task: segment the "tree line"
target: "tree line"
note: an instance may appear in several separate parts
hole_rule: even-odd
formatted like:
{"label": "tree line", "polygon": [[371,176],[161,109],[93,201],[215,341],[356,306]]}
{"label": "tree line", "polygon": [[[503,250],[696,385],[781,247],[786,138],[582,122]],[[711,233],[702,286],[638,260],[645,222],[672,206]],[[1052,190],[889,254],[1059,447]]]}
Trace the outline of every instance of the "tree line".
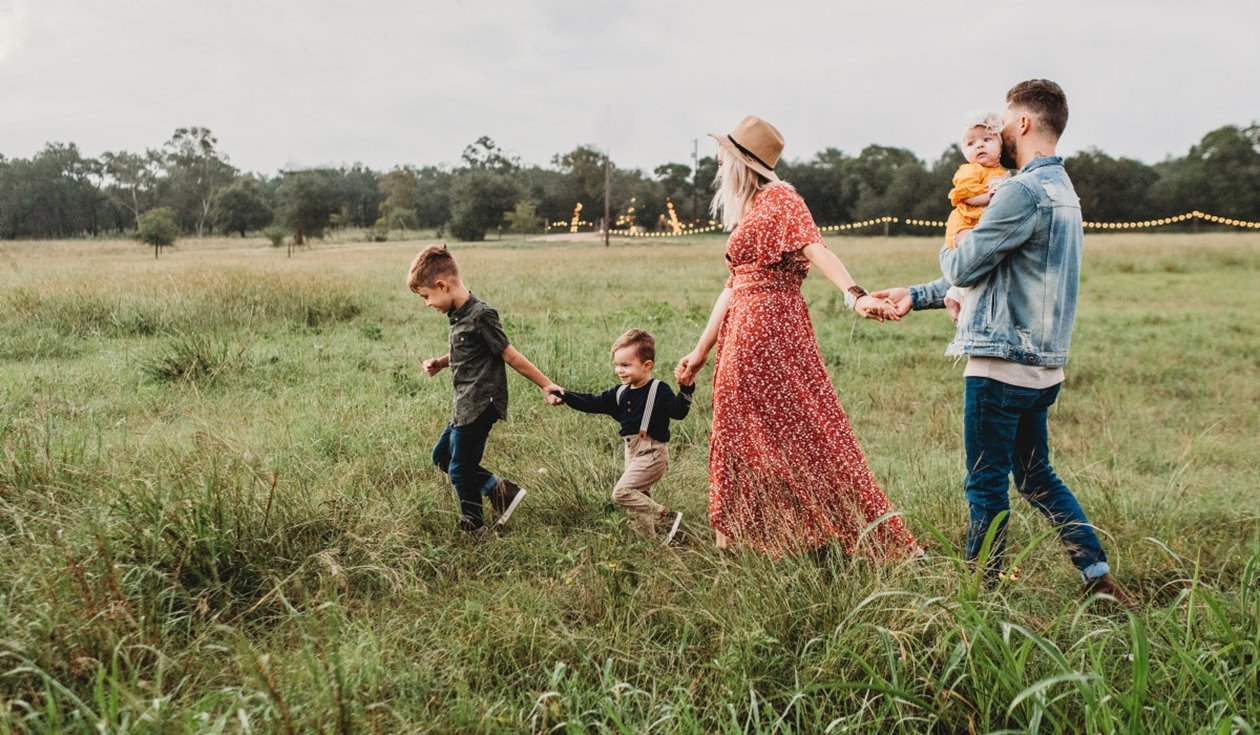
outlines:
{"label": "tree line", "polygon": [[[497,230],[528,234],[571,219],[579,202],[582,221],[596,222],[602,214],[606,176],[617,226],[660,229],[671,204],[680,222],[706,223],[716,165],[713,157],[700,158],[695,166],[673,161],[650,171],[618,167],[594,147],[582,145],[553,157],[548,166],[526,165],[485,136],[468,145],[456,166],[400,166],[380,172],[361,165],[283,172],[270,176],[237,170],[208,128],[179,128],[161,147],[140,153],[120,151],[87,158],[74,143],[50,143],[29,159],[0,157],[0,239],[36,239],[126,235],[159,218],[171,232],[186,235],[267,233],[277,245],[286,235],[297,245],[334,227],[367,228],[382,240],[395,230],[434,229],[459,239],[478,240]],[[1088,149],[1066,160],[1088,221],[1144,220],[1198,210],[1236,219],[1260,220],[1260,123],[1246,127],[1226,125],[1208,133],[1184,155],[1152,164]],[[800,190],[819,224],[838,224],[889,215],[913,219],[943,220],[951,208],[945,197],[962,156],[956,144],[928,163],[905,148],[869,145],[855,155],[830,147],[807,159],[782,161],[777,172]]]}

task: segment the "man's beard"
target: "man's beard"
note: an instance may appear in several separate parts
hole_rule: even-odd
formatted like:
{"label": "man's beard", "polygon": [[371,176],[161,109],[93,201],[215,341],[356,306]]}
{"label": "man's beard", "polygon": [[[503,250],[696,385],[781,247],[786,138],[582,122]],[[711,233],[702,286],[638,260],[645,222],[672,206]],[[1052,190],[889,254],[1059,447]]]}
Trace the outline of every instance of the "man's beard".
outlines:
{"label": "man's beard", "polygon": [[1014,151],[1014,144],[1008,141],[1006,135],[1000,136],[1002,145],[999,160],[1000,165],[1004,168],[1009,169],[1017,169],[1018,165],[1015,158]]}

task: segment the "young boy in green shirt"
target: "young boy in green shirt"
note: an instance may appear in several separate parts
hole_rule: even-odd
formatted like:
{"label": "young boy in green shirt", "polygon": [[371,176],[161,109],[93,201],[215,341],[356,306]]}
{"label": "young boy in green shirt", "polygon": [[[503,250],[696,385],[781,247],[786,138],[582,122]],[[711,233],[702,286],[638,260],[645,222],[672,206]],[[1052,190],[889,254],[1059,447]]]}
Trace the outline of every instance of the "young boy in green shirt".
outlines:
{"label": "young boy in green shirt", "polygon": [[433,245],[420,252],[411,263],[407,287],[425,300],[426,305],[447,315],[450,323],[450,351],[444,356],[424,360],[423,367],[430,378],[445,368],[451,368],[454,394],[451,420],[433,449],[432,460],[450,479],[460,503],[460,528],[481,537],[487,533],[482,511],[484,495],[489,497],[497,517],[495,526],[504,524],[525,496],[527,492],[510,480],[495,475],[481,465],[488,437],[495,422],[507,418],[508,398],[505,364],[543,389],[549,403],[558,406],[560,389],[511,344],[504,332],[497,312],[464,286],[457,264],[444,245]]}

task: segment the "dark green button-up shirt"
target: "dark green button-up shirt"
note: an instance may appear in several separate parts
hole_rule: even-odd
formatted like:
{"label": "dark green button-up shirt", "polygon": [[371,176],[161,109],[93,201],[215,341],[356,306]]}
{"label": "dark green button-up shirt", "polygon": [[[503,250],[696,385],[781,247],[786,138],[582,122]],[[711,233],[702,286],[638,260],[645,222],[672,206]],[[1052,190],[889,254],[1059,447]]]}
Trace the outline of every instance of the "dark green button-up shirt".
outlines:
{"label": "dark green button-up shirt", "polygon": [[454,390],[452,414],[452,424],[458,427],[472,423],[489,407],[493,406],[500,419],[507,419],[508,393],[505,363],[501,354],[510,344],[502,326],[497,311],[471,293],[469,299],[460,307],[447,313],[450,323],[450,366]]}

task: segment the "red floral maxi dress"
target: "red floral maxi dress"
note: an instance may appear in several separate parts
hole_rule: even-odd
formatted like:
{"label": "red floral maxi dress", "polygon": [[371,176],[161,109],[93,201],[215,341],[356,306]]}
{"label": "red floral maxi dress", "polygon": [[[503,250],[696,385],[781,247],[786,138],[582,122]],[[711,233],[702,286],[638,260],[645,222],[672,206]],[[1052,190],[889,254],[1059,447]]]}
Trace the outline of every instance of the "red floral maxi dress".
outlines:
{"label": "red floral maxi dress", "polygon": [[847,554],[881,558],[913,555],[920,549],[899,516],[886,519],[859,539],[867,525],[894,510],[871,472],[824,366],[800,286],[810,266],[801,249],[822,239],[801,196],[787,184],[773,183],[761,190],[728,241],[726,256],[731,276],[726,285],[733,290],[718,337],[713,390],[713,416],[710,441],[710,515],[720,546],[731,544],[774,555],[815,548],[837,538]]}

